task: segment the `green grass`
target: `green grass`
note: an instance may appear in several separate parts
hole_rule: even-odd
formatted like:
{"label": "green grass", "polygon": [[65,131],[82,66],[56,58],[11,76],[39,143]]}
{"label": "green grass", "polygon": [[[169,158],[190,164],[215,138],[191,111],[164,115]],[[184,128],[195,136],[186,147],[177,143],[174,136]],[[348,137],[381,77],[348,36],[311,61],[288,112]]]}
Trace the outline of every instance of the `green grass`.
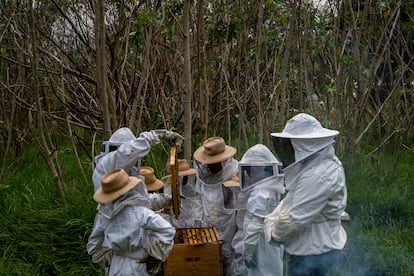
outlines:
{"label": "green grass", "polygon": [[0,243],[0,275],[103,275],[102,271],[94,265],[86,251],[86,242],[93,226],[96,204],[92,201],[93,184],[84,182],[75,162],[71,161],[69,157],[71,153],[66,151],[61,153],[62,168],[67,176],[66,204],[63,204],[59,198],[55,185],[41,155],[35,151],[24,154],[21,164],[9,170],[0,186]]}
{"label": "green grass", "polygon": [[[42,157],[36,150],[28,150],[7,172],[0,186],[0,275],[104,275],[103,271],[92,263],[86,251],[86,243],[93,226],[96,204],[92,199],[93,187],[91,180],[91,162],[85,156],[82,162],[89,182],[85,183],[70,148],[61,148],[58,155],[65,175],[66,187],[66,204],[61,203],[54,183]],[[347,254],[347,259],[338,275],[414,275],[414,165],[414,154],[409,152],[404,152],[398,164],[393,172],[394,159],[391,153],[380,154],[373,156],[355,158],[352,167],[346,167],[348,191],[348,211],[351,217]],[[166,149],[158,146],[144,159],[143,164],[154,166],[159,173],[158,177],[162,177],[165,170]]]}
{"label": "green grass", "polygon": [[414,223],[414,203],[413,199],[414,193],[414,154],[405,151],[394,171],[393,167],[394,161],[392,154],[385,154],[369,157],[361,157],[355,160],[351,168],[346,169],[348,194],[348,206],[347,210],[351,216],[349,231],[348,258],[344,269],[347,275],[414,275],[414,241],[413,237]]}

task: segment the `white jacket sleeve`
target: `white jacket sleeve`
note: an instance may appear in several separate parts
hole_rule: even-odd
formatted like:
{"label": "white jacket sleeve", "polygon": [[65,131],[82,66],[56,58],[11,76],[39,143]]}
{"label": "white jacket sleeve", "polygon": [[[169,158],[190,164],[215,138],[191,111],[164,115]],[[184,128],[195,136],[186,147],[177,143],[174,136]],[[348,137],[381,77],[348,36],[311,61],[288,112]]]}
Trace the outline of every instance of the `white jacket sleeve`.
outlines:
{"label": "white jacket sleeve", "polygon": [[118,168],[122,168],[128,172],[136,165],[138,161],[147,155],[150,151],[152,146],[160,142],[160,141],[156,135],[150,132],[141,132],[139,137],[134,140],[127,142],[123,143],[117,150],[110,152],[105,155],[97,157],[96,162],[96,166],[94,170],[92,179],[94,183],[94,190],[96,191],[101,185],[101,177],[105,174],[113,170]]}
{"label": "white jacket sleeve", "polygon": [[117,168],[123,168],[127,171],[131,169],[135,165],[139,159],[141,159],[147,155],[150,151],[153,145],[159,143],[159,138],[150,132],[141,132],[139,137],[134,140],[124,143],[115,151],[112,154],[110,153],[103,157],[107,166],[109,162],[112,165],[107,172]]}
{"label": "white jacket sleeve", "polygon": [[92,261],[103,267],[106,267],[110,265],[112,257],[112,250],[109,248],[103,247],[102,244],[104,240],[104,231],[106,227],[107,221],[103,216],[98,213],[95,218],[94,228],[88,240],[87,247],[88,254],[92,255]]}
{"label": "white jacket sleeve", "polygon": [[148,210],[149,215],[148,216],[146,222],[143,227],[151,232],[150,236],[148,252],[151,256],[162,261],[166,260],[169,254],[172,249],[174,242],[175,229],[164,219],[158,214],[150,210]]}
{"label": "white jacket sleeve", "polygon": [[258,243],[260,235],[263,230],[263,218],[257,217],[253,215],[247,211],[244,225],[243,236],[243,244],[244,250],[243,254],[244,262],[247,267],[255,267],[257,263],[257,257]]}

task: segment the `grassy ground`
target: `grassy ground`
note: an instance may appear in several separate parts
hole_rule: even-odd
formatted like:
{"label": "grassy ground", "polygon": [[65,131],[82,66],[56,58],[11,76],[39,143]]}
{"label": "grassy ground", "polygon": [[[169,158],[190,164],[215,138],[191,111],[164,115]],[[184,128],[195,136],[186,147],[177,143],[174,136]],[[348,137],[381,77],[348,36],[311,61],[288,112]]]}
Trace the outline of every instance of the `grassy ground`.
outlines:
{"label": "grassy ground", "polygon": [[[0,246],[0,275],[98,275],[103,274],[92,263],[85,246],[93,224],[96,205],[92,199],[93,187],[92,183],[83,183],[83,179],[75,162],[70,158],[71,154],[68,149],[63,149],[59,152],[66,181],[66,205],[58,197],[57,190],[41,156],[38,152],[26,152],[22,160],[10,169],[0,186]],[[85,162],[86,170],[90,162]]]}
{"label": "grassy ground", "polygon": [[349,238],[348,261],[346,268],[349,275],[414,275],[414,203],[413,199],[414,193],[414,168],[413,164],[414,154],[410,152],[405,152],[394,169],[395,160],[391,153],[358,159],[347,172],[348,194],[348,211],[351,215]]}
{"label": "grassy ground", "polygon": [[[51,177],[40,154],[35,151],[29,151],[9,169],[0,186],[0,275],[103,275],[103,271],[95,266],[86,252],[86,243],[93,224],[96,206],[92,199],[93,187],[92,183],[84,183],[70,149],[64,148],[59,151],[66,182],[66,205],[60,201]],[[405,151],[394,170],[392,153],[356,158],[352,166],[346,168],[348,191],[348,212],[351,216],[347,254],[347,261],[338,275],[414,275],[414,269],[414,165],[414,153]],[[91,173],[90,160],[84,160],[84,166],[90,180]],[[165,163],[153,165],[156,156],[151,155],[147,161],[151,165],[163,167]]]}

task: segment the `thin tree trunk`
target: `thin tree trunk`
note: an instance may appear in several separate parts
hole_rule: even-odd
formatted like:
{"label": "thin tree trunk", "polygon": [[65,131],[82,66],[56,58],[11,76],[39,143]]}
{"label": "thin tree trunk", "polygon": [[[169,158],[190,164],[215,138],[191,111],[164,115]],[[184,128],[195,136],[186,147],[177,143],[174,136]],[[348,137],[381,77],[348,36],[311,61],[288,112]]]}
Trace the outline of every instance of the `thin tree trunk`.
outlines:
{"label": "thin tree trunk", "polygon": [[111,125],[110,115],[108,103],[109,97],[107,91],[107,78],[106,57],[105,44],[106,46],[105,37],[105,25],[104,18],[105,14],[104,12],[105,0],[96,0],[95,22],[96,36],[96,64],[97,62],[96,70],[97,88],[97,92],[99,99],[99,104],[102,111],[104,135],[104,139],[109,138],[112,132]]}
{"label": "thin tree trunk", "polygon": [[[2,168],[1,170],[0,177],[0,181],[1,181],[4,175],[6,168],[7,161],[9,153],[14,137],[14,131],[16,112],[16,101],[17,95],[19,88],[18,88],[14,91],[10,88],[9,77],[9,72],[7,72],[7,90],[8,90],[13,93],[12,94],[12,100],[11,117],[9,123],[7,127],[7,137],[8,137],[5,150],[3,156]],[[19,74],[17,80],[21,79],[20,78],[21,66],[19,66],[20,69],[18,70]]]}
{"label": "thin tree trunk", "polygon": [[66,97],[64,94],[65,88],[64,79],[63,68],[62,66],[61,79],[61,89],[63,96],[62,95],[63,104],[65,107],[65,111],[66,123],[68,130],[69,136],[72,146],[77,164],[82,175],[85,183],[88,183],[88,181],[84,170],[80,160],[77,148],[73,134],[71,126],[70,119],[71,116],[66,104]]}
{"label": "thin tree trunk", "polygon": [[207,72],[206,57],[206,51],[204,33],[204,1],[200,0],[198,3],[197,25],[198,33],[198,49],[201,49],[200,53],[199,58],[201,65],[199,69],[200,79],[199,83],[200,105],[200,110],[201,132],[202,142],[208,138],[209,112],[209,98],[210,94],[209,87]]}
{"label": "thin tree trunk", "polygon": [[[306,20],[302,19],[302,15],[301,11],[302,7],[301,1],[299,1],[298,12],[298,20],[296,21],[297,27],[297,39],[298,43],[297,43],[299,59],[298,70],[298,91],[299,105],[299,109],[302,113],[304,105],[303,100],[303,70],[304,58],[306,54],[306,49],[308,33],[308,29],[304,29],[302,33],[301,21],[302,22],[306,22]],[[303,38],[301,39],[302,34]]]}
{"label": "thin tree trunk", "polygon": [[[135,127],[140,128],[140,120],[137,119],[137,115],[138,103],[142,104],[145,102],[141,101],[146,97],[146,89],[142,89],[147,87],[149,73],[150,67],[150,58],[149,60],[150,52],[152,47],[151,43],[152,39],[152,30],[153,29],[149,28],[146,41],[146,45],[143,64],[143,69],[141,73],[138,86],[138,90],[136,92],[133,102],[131,113],[128,124],[129,129],[134,129]],[[141,111],[139,114],[139,118],[141,118]]]}
{"label": "thin tree trunk", "polygon": [[286,37],[284,41],[284,50],[281,67],[280,74],[281,85],[280,86],[281,93],[280,102],[280,111],[278,121],[283,123],[285,118],[287,114],[286,110],[289,104],[286,90],[288,78],[287,80],[287,74],[289,67],[289,63],[291,46],[291,42],[293,34],[293,27],[296,20],[296,15],[297,5],[296,1],[293,1],[292,6],[293,11],[292,16],[290,16],[286,30]]}
{"label": "thin tree trunk", "polygon": [[[230,87],[227,82],[225,86],[226,87],[225,92],[226,109],[225,110],[226,122],[227,138],[227,142],[232,145],[232,129],[231,118],[230,105],[231,107],[230,101],[231,97],[230,93],[231,91],[231,87]],[[230,48],[229,44],[226,39],[224,46],[224,51],[222,63],[221,78],[222,79],[221,83],[223,83],[227,78],[227,73],[229,70],[229,62]],[[230,22],[230,20],[228,12],[228,6],[224,4],[224,21],[226,25]],[[228,33],[226,33],[226,37],[228,37]]]}
{"label": "thin tree trunk", "polygon": [[244,0],[243,5],[243,22],[242,37],[241,42],[242,40],[241,51],[241,70],[243,74],[243,91],[237,91],[241,94],[242,108],[240,112],[240,121],[242,122],[241,127],[242,135],[245,142],[244,146],[247,148],[249,147],[249,143],[248,138],[246,127],[247,117],[246,112],[247,112],[246,108],[248,105],[248,96],[247,98],[249,84],[248,77],[249,73],[248,58],[248,51],[247,53],[248,45],[248,29],[249,7],[249,2]]}
{"label": "thin tree trunk", "polygon": [[185,96],[184,103],[184,138],[185,136],[184,145],[184,157],[186,160],[190,160],[192,155],[191,141],[192,123],[192,115],[191,111],[192,101],[192,86],[191,67],[190,44],[191,39],[190,36],[190,0],[184,0],[183,19],[184,45],[184,71],[183,69],[184,77]]}
{"label": "thin tree trunk", "polygon": [[59,173],[61,172],[59,167],[56,162],[57,152],[55,147],[50,148],[48,144],[48,140],[51,140],[46,137],[49,133],[48,127],[44,125],[43,108],[43,102],[45,99],[40,95],[39,86],[39,73],[38,65],[39,63],[37,49],[36,26],[33,8],[34,8],[34,0],[28,2],[28,7],[29,13],[28,20],[29,18],[28,26],[31,44],[32,60],[31,64],[33,76],[33,89],[35,93],[37,102],[37,120],[39,131],[39,141],[41,150],[53,177],[58,193],[61,199],[65,202],[64,186],[63,179]]}
{"label": "thin tree trunk", "polygon": [[258,142],[263,144],[263,117],[262,107],[261,84],[260,68],[261,60],[261,51],[262,39],[261,35],[262,33],[263,13],[263,5],[261,0],[257,4],[258,10],[257,26],[256,51],[255,63],[256,95],[257,118],[258,136]]}

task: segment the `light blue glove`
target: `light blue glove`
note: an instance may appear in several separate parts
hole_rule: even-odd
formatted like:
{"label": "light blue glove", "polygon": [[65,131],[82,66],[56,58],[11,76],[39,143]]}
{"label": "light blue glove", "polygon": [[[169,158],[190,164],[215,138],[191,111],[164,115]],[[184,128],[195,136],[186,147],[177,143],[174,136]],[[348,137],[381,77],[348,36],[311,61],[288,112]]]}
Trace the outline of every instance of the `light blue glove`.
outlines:
{"label": "light blue glove", "polygon": [[252,267],[256,267],[257,265],[257,259],[256,252],[257,246],[255,245],[245,244],[244,247],[244,257],[243,255],[245,265],[249,268]]}

